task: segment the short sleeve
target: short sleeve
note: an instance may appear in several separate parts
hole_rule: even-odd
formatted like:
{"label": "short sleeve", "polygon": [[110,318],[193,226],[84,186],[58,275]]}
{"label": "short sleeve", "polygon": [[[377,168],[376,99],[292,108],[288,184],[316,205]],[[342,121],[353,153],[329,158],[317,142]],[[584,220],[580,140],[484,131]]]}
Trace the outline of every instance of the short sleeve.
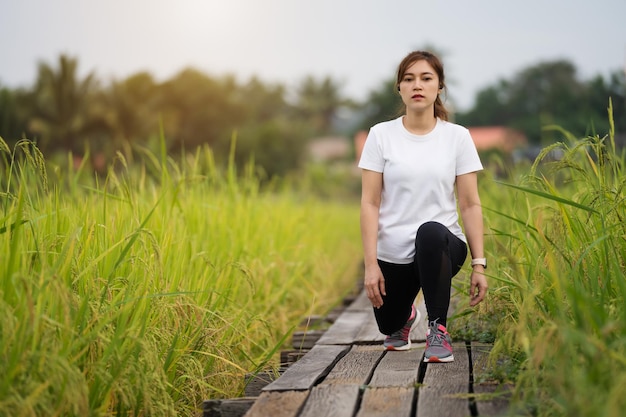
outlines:
{"label": "short sleeve", "polygon": [[376,130],[372,128],[369,133],[366,139],[361,156],[358,166],[360,168],[382,173],[385,165],[380,142],[376,134]]}
{"label": "short sleeve", "polygon": [[468,130],[464,129],[463,133],[460,138],[456,160],[456,176],[461,175],[482,170],[483,170],[483,166],[480,160],[480,158],[475,145]]}

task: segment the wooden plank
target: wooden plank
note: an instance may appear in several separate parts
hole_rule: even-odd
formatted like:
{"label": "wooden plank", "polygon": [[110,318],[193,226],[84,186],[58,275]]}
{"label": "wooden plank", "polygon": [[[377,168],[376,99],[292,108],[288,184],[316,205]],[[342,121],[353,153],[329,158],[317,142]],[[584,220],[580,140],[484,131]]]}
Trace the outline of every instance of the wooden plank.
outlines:
{"label": "wooden plank", "polygon": [[367,310],[371,311],[372,306],[367,296],[365,291],[361,291],[357,298],[345,309],[348,311],[360,311]]}
{"label": "wooden plank", "polygon": [[263,388],[268,385],[272,382],[279,378],[280,374],[285,371],[282,369],[278,371],[264,371],[256,373],[249,373],[245,375],[244,384],[245,382],[244,393],[245,397],[256,397],[260,395]]}
{"label": "wooden plank", "polygon": [[345,310],[338,318],[335,322],[318,341],[318,345],[349,345],[354,343],[357,335],[358,335],[363,324],[367,322],[368,316],[372,314],[372,311],[360,310],[357,311]]}
{"label": "wooden plank", "polygon": [[378,388],[369,388],[365,390],[359,411],[358,410],[357,417],[387,417],[391,416],[398,417],[409,417],[414,415],[413,410],[416,392],[415,387],[380,387]]}
{"label": "wooden plank", "polygon": [[311,388],[318,381],[326,375],[332,367],[343,355],[349,348],[349,346],[316,345],[304,356],[287,369],[280,378],[263,388],[263,391],[277,391],[306,390]]}
{"label": "wooden plank", "polygon": [[300,326],[307,329],[312,328],[319,327],[326,324],[327,322],[325,317],[318,315],[312,315],[305,318],[301,321]]}
{"label": "wooden plank", "polygon": [[292,345],[293,349],[299,350],[310,349],[314,346],[325,332],[325,330],[306,330],[304,331],[297,331],[293,333],[292,338]]}
{"label": "wooden plank", "polygon": [[501,384],[495,381],[487,379],[485,375],[489,368],[488,360],[492,345],[478,343],[474,342],[471,346],[471,350],[474,379],[474,383],[473,387],[474,391],[477,410],[480,416],[495,416],[504,415],[509,407],[509,402],[512,390],[512,385],[508,384]]}
{"label": "wooden plank", "polygon": [[438,363],[428,364],[423,383],[418,392],[417,417],[465,417],[470,415],[469,404],[469,364],[467,352],[463,342],[458,342],[453,345],[455,361],[450,363]]}
{"label": "wooden plank", "polygon": [[384,352],[377,346],[362,346],[357,345],[352,348],[333,368],[324,380],[320,385],[362,385],[366,384]]}
{"label": "wooden plank", "polygon": [[300,359],[311,350],[286,350],[280,352],[280,366],[287,368],[292,365]]}
{"label": "wooden plank", "polygon": [[415,348],[408,351],[390,351],[386,352],[384,357],[377,366],[368,385],[371,387],[413,387],[418,381],[419,368],[423,357],[424,345],[420,345]]}
{"label": "wooden plank", "polygon": [[425,304],[422,296],[421,292],[416,303],[415,302],[417,309],[420,313],[420,320],[417,321],[412,329],[411,334],[411,340],[417,342],[425,342],[426,338],[426,334],[428,322],[428,317]]}
{"label": "wooden plank", "polygon": [[326,385],[321,385],[314,387],[309,396],[299,417],[352,417],[359,398],[360,388],[358,385],[341,385],[330,384]]}
{"label": "wooden plank", "polygon": [[273,391],[275,392],[265,392],[261,394],[253,405],[243,417],[296,417],[299,411],[302,407],[310,391]]}
{"label": "wooden plank", "polygon": [[[360,324],[360,328],[359,332],[355,334],[351,343],[364,344],[381,343],[384,341],[385,335],[381,334],[378,328],[373,311],[368,299],[364,297],[368,304],[366,307],[360,310],[348,310],[351,311],[361,311],[362,313],[369,311],[370,313],[362,316],[364,321]],[[415,342],[424,342],[427,328],[427,315],[425,305],[420,294],[416,303],[416,307],[420,313],[420,318],[414,325],[411,332],[411,340]],[[323,338],[317,341],[330,344],[327,339]]]}
{"label": "wooden plank", "polygon": [[240,398],[215,400],[208,400],[203,403],[203,417],[241,417],[252,407],[256,400],[256,398],[248,397],[244,397]]}
{"label": "wooden plank", "polygon": [[[355,337],[355,343],[363,343],[370,344],[374,343],[382,345],[385,336],[380,333],[374,314],[370,304],[369,314],[366,319],[362,324],[359,333]],[[379,347],[382,349],[382,346]]]}

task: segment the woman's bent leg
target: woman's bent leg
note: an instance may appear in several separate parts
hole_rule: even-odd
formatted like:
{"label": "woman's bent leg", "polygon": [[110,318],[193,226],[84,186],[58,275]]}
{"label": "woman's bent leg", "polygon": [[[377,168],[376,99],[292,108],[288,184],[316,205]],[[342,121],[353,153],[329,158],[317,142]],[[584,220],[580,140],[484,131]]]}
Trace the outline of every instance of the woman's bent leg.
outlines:
{"label": "woman's bent leg", "polygon": [[411,313],[411,307],[419,290],[419,281],[415,272],[415,267],[413,263],[407,264],[395,264],[382,261],[378,261],[385,280],[386,296],[383,296],[383,305],[379,308],[374,308],[374,313],[380,332],[386,335],[389,335],[401,329],[406,323]]}
{"label": "woman's bent leg", "polygon": [[447,323],[447,314],[450,302],[451,283],[453,276],[458,273],[467,255],[467,244],[450,232],[448,228],[438,222],[426,222],[418,230],[416,238],[416,251],[415,262],[424,296],[429,322],[436,320],[445,327]]}

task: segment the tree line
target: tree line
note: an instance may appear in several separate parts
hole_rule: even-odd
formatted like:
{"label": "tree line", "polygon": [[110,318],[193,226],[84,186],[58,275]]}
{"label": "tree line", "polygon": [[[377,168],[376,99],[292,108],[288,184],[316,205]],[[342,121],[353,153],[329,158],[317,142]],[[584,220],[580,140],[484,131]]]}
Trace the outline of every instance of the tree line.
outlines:
{"label": "tree line", "polygon": [[[520,71],[508,79],[501,79],[478,91],[473,106],[467,111],[453,114],[454,121],[465,126],[504,126],[516,129],[525,134],[530,144],[544,146],[560,140],[556,132],[543,128],[547,126],[557,125],[578,137],[597,134],[603,137],[609,130],[608,105],[611,98],[616,131],[622,135],[626,134],[626,73],[621,70],[614,70],[608,76],[598,75],[589,80],[581,80],[577,74],[576,67],[568,60],[556,60],[536,64]],[[398,106],[395,88],[395,78],[390,78],[371,93],[366,107],[368,111],[362,127],[365,127],[391,116]],[[445,103],[454,105],[453,95]]]}
{"label": "tree line", "polygon": [[458,116],[459,123],[473,125],[497,124],[514,128],[524,133],[532,144],[547,145],[560,139],[556,131],[543,128],[547,126],[559,126],[579,137],[594,135],[604,136],[609,130],[609,119],[607,109],[611,98],[616,129],[622,135],[626,133],[626,84],[624,71],[615,70],[607,77],[598,75],[587,81],[579,80],[575,66],[565,59],[536,64],[521,71],[508,80],[503,78],[494,84],[478,92],[474,108]]}
{"label": "tree line", "polygon": [[217,157],[228,155],[232,141],[235,136],[237,161],[243,164],[253,155],[257,165],[266,169],[268,175],[283,174],[299,167],[305,155],[305,147],[309,138],[329,134],[333,131],[333,118],[341,106],[352,106],[351,102],[341,96],[339,85],[329,77],[318,79],[307,75],[297,87],[294,97],[289,100],[287,88],[281,84],[266,83],[255,77],[241,83],[232,76],[212,77],[192,68],[185,69],[164,82],[157,82],[148,72],[141,72],[103,86],[92,72],[82,79],[78,75],[78,59],[61,54],[56,67],[44,62],[39,63],[36,81],[32,87],[19,89],[0,88],[0,135],[10,146],[22,138],[34,140],[45,155],[71,152],[76,155],[85,154],[111,156],[117,152],[130,153],[135,144],[155,149],[162,135],[166,140],[168,153],[175,154],[194,150],[201,145],[209,145]]}
{"label": "tree line", "polygon": [[[81,79],[78,75],[78,59],[61,54],[56,66],[40,61],[35,82],[31,87],[14,89],[0,86],[0,136],[10,145],[22,138],[34,140],[45,155],[71,152],[76,155],[86,154],[112,156],[116,152],[131,153],[134,145],[154,147],[163,135],[170,155],[208,145],[215,153],[217,158],[228,155],[232,140],[236,136],[236,161],[242,165],[251,158],[270,175],[281,175],[300,168],[305,159],[307,143],[311,138],[339,133],[349,136],[378,122],[394,117],[401,103],[394,87],[395,77],[384,80],[361,104],[344,96],[339,82],[329,77],[305,76],[292,92],[284,84],[264,82],[255,77],[241,83],[232,75],[214,77],[188,67],[164,82],[158,82],[146,71],[104,85],[93,72]],[[538,64],[522,70],[509,79],[502,79],[478,92],[474,106],[468,111],[454,114],[455,121],[467,126],[502,125],[515,128],[525,133],[531,143],[545,144],[557,139],[541,127],[555,123],[579,136],[608,131],[607,105],[612,98],[617,132],[626,133],[626,85],[624,73],[616,70],[607,77],[599,75],[588,81],[578,79],[574,65],[564,59]],[[340,110],[350,110],[351,120],[338,124]]]}

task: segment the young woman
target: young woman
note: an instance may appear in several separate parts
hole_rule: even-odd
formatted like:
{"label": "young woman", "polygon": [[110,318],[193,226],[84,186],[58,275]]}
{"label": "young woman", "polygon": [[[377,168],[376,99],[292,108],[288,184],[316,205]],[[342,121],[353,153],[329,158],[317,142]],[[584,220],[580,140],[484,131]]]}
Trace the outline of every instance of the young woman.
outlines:
{"label": "young woman", "polygon": [[[418,315],[413,303],[418,293],[422,289],[428,316],[427,341],[424,362],[450,362],[454,360],[450,336],[446,329],[452,278],[464,264],[469,244],[473,269],[470,279],[470,305],[475,306],[485,298],[487,283],[485,276],[486,260],[484,256],[482,211],[477,186],[477,172],[483,168],[468,129],[447,121],[448,115],[440,96],[445,87],[443,65],[435,55],[424,51],[415,51],[406,56],[399,66],[397,74],[397,88],[405,107],[404,115],[396,119],[378,124],[371,128],[364,146],[359,165],[362,171],[361,228],[365,266],[364,287],[373,306],[379,330],[386,335],[384,345],[387,350],[406,350],[410,348],[410,330]],[[464,229],[459,225],[458,212],[460,212]]]}

